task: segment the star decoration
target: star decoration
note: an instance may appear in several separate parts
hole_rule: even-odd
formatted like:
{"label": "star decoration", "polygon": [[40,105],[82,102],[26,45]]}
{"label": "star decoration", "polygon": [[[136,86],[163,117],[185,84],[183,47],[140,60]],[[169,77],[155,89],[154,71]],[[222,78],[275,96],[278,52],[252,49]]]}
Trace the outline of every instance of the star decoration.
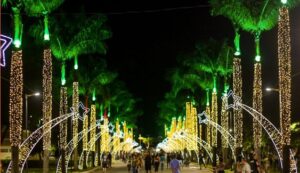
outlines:
{"label": "star decoration", "polygon": [[1,51],[0,64],[0,66],[4,67],[6,65],[5,54],[5,50],[9,47],[12,42],[12,38],[8,37],[4,35],[0,34],[0,38],[1,42],[4,42],[2,43],[1,44],[1,48],[0,46]]}
{"label": "star decoration", "polygon": [[[82,121],[83,121],[83,117],[87,115],[90,110],[90,109],[85,107],[82,102],[79,102],[78,107],[79,109],[80,107],[83,111],[84,109],[83,116],[79,116],[81,115],[79,113],[78,118],[79,119]],[[74,109],[72,106],[70,109],[72,113],[74,113]]]}
{"label": "star decoration", "polygon": [[207,116],[205,111],[201,112],[203,113],[198,114],[199,122],[199,124],[207,124],[207,122],[209,119]]}

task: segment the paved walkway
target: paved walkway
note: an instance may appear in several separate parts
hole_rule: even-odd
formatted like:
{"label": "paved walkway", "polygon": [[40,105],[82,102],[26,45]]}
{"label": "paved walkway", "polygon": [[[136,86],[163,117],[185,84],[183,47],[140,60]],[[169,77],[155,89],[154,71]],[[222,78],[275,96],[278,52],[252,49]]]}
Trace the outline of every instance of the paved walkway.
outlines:
{"label": "paved walkway", "polygon": [[[106,173],[128,173],[127,169],[126,164],[123,163],[119,161],[114,161],[112,167],[113,168],[107,169]],[[202,168],[200,171],[199,167],[193,164],[192,164],[188,167],[184,167],[181,171],[181,173],[212,173],[212,170],[208,168]],[[84,172],[85,173],[103,173],[102,168],[98,168],[100,167]],[[171,170],[169,169],[164,169],[164,171],[159,170],[159,172],[157,173],[171,173]],[[142,169],[142,171],[138,173],[145,173],[145,170]],[[151,173],[154,173],[154,169],[153,168]],[[82,170],[81,173],[83,173]]]}

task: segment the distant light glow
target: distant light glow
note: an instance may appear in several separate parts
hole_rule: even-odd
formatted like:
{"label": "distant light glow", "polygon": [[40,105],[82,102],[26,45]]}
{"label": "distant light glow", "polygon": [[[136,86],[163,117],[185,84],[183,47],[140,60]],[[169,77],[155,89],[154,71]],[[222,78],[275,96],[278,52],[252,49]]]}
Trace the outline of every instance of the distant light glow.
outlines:
{"label": "distant light glow", "polygon": [[256,55],[255,57],[255,61],[258,62],[260,62],[261,58],[261,56],[260,55]]}
{"label": "distant light glow", "polygon": [[9,37],[4,35],[0,34],[0,38],[1,42],[4,42],[2,43],[1,44],[1,49],[0,47],[1,51],[0,64],[0,66],[4,67],[6,65],[5,54],[6,49],[10,46],[12,42],[12,38]]}
{"label": "distant light glow", "polygon": [[18,38],[17,40],[14,40],[13,43],[16,48],[20,48],[21,44],[21,42]]}
{"label": "distant light glow", "polygon": [[282,5],[283,4],[286,4],[287,2],[287,0],[281,0]]}

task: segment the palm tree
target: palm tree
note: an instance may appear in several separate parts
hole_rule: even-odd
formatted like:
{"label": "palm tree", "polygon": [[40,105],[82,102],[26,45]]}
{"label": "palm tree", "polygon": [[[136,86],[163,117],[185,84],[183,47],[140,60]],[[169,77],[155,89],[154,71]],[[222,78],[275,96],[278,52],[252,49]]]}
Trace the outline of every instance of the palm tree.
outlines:
{"label": "palm tree", "polygon": [[21,16],[21,10],[23,3],[21,0],[3,0],[1,4],[3,7],[7,7],[9,3],[12,10],[13,18],[13,48],[11,61],[10,82],[10,89],[9,98],[10,96],[9,104],[10,136],[10,140],[12,152],[11,151],[12,165],[12,173],[19,173],[19,150],[18,146],[20,145],[22,141],[21,137],[22,133],[22,120],[23,114],[22,116],[23,108],[23,72],[22,47],[21,49],[23,26]]}
{"label": "palm tree", "polygon": [[[36,17],[43,16],[44,28],[44,36],[43,38],[45,42],[44,54],[43,61],[44,61],[43,68],[43,122],[44,124],[50,121],[52,116],[52,58],[51,51],[49,48],[48,42],[50,38],[49,33],[49,23],[48,16],[51,12],[59,7],[63,2],[63,0],[49,0],[45,1],[37,0],[24,0],[24,8],[26,13],[30,16]],[[43,139],[44,158],[43,161],[43,172],[49,172],[49,150],[51,146],[51,131],[45,135]],[[63,167],[62,171],[65,172],[65,164],[61,164]],[[44,127],[44,131],[48,131],[46,130],[51,127]]]}

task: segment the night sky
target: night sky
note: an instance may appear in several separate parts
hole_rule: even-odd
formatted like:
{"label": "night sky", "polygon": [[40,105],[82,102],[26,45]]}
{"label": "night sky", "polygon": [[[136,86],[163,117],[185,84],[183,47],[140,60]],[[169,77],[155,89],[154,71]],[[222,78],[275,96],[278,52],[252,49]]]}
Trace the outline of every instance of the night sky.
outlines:
{"label": "night sky", "polygon": [[[217,40],[220,40],[226,37],[231,41],[233,37],[233,29],[230,22],[226,19],[222,17],[211,17],[209,12],[210,8],[205,0],[193,0],[185,1],[181,0],[163,1],[145,0],[141,1],[125,0],[121,1],[103,0],[99,1],[89,0],[75,2],[71,0],[66,0],[61,9],[51,15],[59,15],[62,9],[70,15],[76,15],[83,8],[88,13],[92,14],[103,13],[108,15],[108,25],[111,29],[114,36],[107,42],[108,48],[108,53],[105,57],[110,68],[119,72],[120,79],[124,81],[131,92],[137,97],[142,99],[138,106],[144,111],[144,115],[140,117],[138,122],[139,130],[143,135],[148,136],[162,135],[162,132],[158,131],[156,124],[158,113],[157,103],[163,99],[165,93],[170,90],[170,85],[166,80],[166,73],[168,69],[176,67],[177,63],[176,58],[180,55],[193,51],[195,43],[200,41],[204,41],[211,37]],[[277,26],[272,30],[262,34],[261,51],[263,68],[263,83],[264,87],[269,86],[276,88],[277,80],[278,76],[277,71]],[[254,45],[253,36],[248,33],[242,32],[241,37],[241,44],[243,63],[244,102],[250,106],[252,101],[251,90],[253,74],[254,50]],[[291,12],[292,51],[292,74],[299,74],[300,70],[300,38],[298,34],[300,29],[300,8],[299,6]],[[273,122],[278,125],[279,118],[278,111],[278,93],[264,93],[263,101],[264,103],[264,115],[268,117]],[[37,89],[41,89],[41,81],[30,82],[39,74],[33,74],[33,71],[41,71],[41,62],[35,61],[34,69],[30,67],[30,62],[24,62],[25,80],[25,85],[34,84],[29,87],[33,90]],[[300,88],[300,75],[293,77],[293,95],[292,120],[299,120],[300,104],[300,95],[297,89]],[[2,119],[4,123],[7,122],[7,115],[8,104],[3,103],[8,101],[7,95],[8,91],[7,81],[2,78]],[[39,107],[42,99],[37,99],[32,101],[33,106]],[[2,76],[8,76],[8,66],[2,71]],[[6,26],[2,26],[2,31],[10,33]],[[7,15],[2,15],[3,20],[8,19]],[[30,40],[26,42],[30,45]],[[11,21],[3,21],[8,23]]]}

